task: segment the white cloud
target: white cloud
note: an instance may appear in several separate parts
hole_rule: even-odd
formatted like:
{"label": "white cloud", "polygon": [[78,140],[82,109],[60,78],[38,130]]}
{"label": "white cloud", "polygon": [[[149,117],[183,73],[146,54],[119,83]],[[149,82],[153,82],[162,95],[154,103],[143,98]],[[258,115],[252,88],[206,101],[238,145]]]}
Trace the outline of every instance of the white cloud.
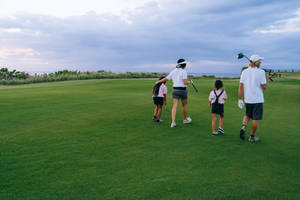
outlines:
{"label": "white cloud", "polygon": [[[190,73],[199,72],[216,72],[239,71],[238,67],[245,64],[236,60],[235,55],[240,52],[250,55],[254,53],[262,54],[266,58],[273,56],[272,62],[284,61],[293,58],[293,62],[299,63],[299,39],[278,35],[270,37],[264,34],[244,34],[252,32],[253,27],[263,27],[262,24],[269,24],[283,14],[299,6],[294,5],[282,12],[282,4],[270,7],[271,3],[264,5],[257,1],[250,10],[248,5],[240,7],[241,1],[236,5],[234,0],[225,0],[221,2],[201,0],[142,0],[140,4],[135,4],[136,0],[126,1],[132,3],[132,7],[137,9],[132,12],[123,6],[122,14],[117,16],[112,12],[100,15],[98,8],[100,4],[95,1],[86,0],[87,4],[95,3],[94,10],[83,15],[64,18],[52,16],[45,16],[43,8],[35,10],[42,14],[19,13],[11,17],[0,17],[0,66],[9,66],[29,72],[44,72],[55,71],[59,69],[76,69],[82,71],[93,71],[101,69],[115,71],[160,71],[167,72],[174,68],[177,59],[182,57],[191,62],[188,69]],[[66,14],[72,13],[72,9],[65,5],[65,1],[61,1],[62,5],[56,9],[66,10]],[[119,0],[112,0],[108,2],[122,2]],[[29,0],[25,2],[31,4],[34,0]],[[0,4],[0,13],[4,10]],[[49,1],[45,1],[50,8]],[[291,6],[289,1],[286,5]]]}
{"label": "white cloud", "polygon": [[[209,60],[201,60],[193,62],[192,62],[187,70],[191,72],[192,73],[196,73],[200,71],[211,72],[209,73],[220,72],[225,73],[229,71],[233,72],[237,72],[235,71],[235,67],[238,71],[240,69],[236,68],[237,64],[231,61],[227,61]],[[206,69],[204,70],[200,70],[204,68]]]}
{"label": "white cloud", "polygon": [[15,57],[13,58],[22,57],[33,57],[42,55],[37,51],[31,48],[0,48],[0,58],[2,59],[6,59],[10,57]]}
{"label": "white cloud", "polygon": [[18,28],[0,28],[0,32],[3,31],[3,32],[14,33],[18,33],[22,32],[22,29]]}
{"label": "white cloud", "polygon": [[131,11],[149,2],[155,1],[157,0],[94,0],[75,0],[77,1],[71,0],[28,0],[24,1],[18,0],[0,0],[0,16],[11,16],[19,12],[23,12],[33,14],[52,15],[50,16],[62,17],[77,16],[85,14],[87,12],[93,11],[97,13],[108,13],[118,15],[122,15],[122,12],[125,10]]}
{"label": "white cloud", "polygon": [[300,8],[295,12],[293,17],[287,19],[281,20],[276,21],[276,22],[265,29],[258,29],[253,31],[256,33],[268,34],[271,33],[289,33],[300,32]]}

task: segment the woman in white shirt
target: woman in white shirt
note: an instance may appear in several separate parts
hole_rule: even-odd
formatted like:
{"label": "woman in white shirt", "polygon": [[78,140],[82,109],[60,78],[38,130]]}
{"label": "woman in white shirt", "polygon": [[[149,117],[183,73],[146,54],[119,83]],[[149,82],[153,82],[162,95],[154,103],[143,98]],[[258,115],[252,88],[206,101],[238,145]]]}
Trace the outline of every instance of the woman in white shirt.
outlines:
{"label": "woman in white shirt", "polygon": [[185,60],[184,59],[180,59],[177,61],[177,65],[175,69],[171,71],[167,77],[159,81],[158,82],[158,83],[163,82],[167,82],[165,81],[172,80],[173,82],[173,89],[172,94],[173,100],[172,117],[172,121],[171,126],[172,128],[176,126],[175,120],[176,118],[177,107],[180,98],[182,103],[183,109],[183,114],[184,118],[183,123],[191,123],[192,119],[189,117],[187,117],[187,96],[188,98],[187,89],[187,85],[191,83],[187,78],[186,65],[187,64]]}

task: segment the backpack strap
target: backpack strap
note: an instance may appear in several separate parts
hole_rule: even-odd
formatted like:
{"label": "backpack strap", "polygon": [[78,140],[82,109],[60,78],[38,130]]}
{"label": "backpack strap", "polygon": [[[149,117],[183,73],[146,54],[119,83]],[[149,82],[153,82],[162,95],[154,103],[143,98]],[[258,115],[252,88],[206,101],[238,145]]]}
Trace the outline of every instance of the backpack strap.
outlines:
{"label": "backpack strap", "polygon": [[223,94],[224,90],[223,89],[219,95],[217,95],[215,90],[214,89],[214,93],[216,97],[217,98],[218,98]]}
{"label": "backpack strap", "polygon": [[217,97],[216,91],[214,90],[213,90],[216,97]]}
{"label": "backpack strap", "polygon": [[223,94],[224,90],[222,90],[218,97],[219,97]]}

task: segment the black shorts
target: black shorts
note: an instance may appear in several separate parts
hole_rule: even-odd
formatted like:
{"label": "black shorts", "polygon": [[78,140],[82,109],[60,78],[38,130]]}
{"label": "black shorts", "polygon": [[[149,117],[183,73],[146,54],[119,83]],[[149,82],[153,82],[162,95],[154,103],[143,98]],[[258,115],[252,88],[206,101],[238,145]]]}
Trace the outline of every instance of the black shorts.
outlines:
{"label": "black shorts", "polygon": [[184,100],[187,99],[187,95],[188,96],[186,88],[182,89],[174,89],[173,87],[172,95],[173,99],[180,99]]}
{"label": "black shorts", "polygon": [[164,101],[164,98],[162,97],[153,97],[154,104],[157,105],[163,105]]}
{"label": "black shorts", "polygon": [[224,104],[216,104],[214,103],[212,104],[211,113],[216,114],[220,114],[222,117],[224,113]]}
{"label": "black shorts", "polygon": [[246,103],[246,116],[252,119],[253,120],[262,120],[263,116],[263,103],[259,103],[251,104]]}

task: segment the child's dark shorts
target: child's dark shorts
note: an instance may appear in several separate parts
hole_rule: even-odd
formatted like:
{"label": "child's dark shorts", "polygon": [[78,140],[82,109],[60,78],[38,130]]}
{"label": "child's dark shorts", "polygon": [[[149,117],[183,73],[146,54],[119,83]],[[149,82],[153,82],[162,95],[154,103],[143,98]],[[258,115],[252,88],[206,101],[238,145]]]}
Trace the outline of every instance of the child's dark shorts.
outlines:
{"label": "child's dark shorts", "polygon": [[154,104],[157,105],[163,105],[164,101],[164,98],[162,97],[153,97]]}
{"label": "child's dark shorts", "polygon": [[216,104],[214,103],[212,104],[211,113],[215,114],[219,114],[219,115],[223,116],[224,112],[224,104]]}
{"label": "child's dark shorts", "polygon": [[246,116],[252,119],[253,120],[262,120],[263,116],[263,103],[258,103],[250,104],[246,103]]}

